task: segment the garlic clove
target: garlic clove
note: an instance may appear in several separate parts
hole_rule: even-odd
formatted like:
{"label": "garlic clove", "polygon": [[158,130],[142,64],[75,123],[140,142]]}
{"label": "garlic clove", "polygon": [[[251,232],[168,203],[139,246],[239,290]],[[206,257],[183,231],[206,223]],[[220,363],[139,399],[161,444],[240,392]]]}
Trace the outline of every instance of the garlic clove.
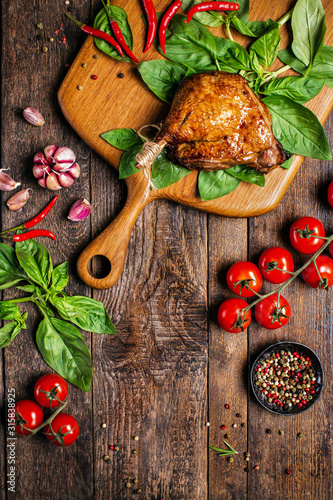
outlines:
{"label": "garlic clove", "polygon": [[34,163],[41,163],[45,165],[48,165],[48,162],[43,153],[44,152],[39,152],[35,154],[34,159],[33,158]]}
{"label": "garlic clove", "polygon": [[10,191],[14,189],[22,183],[20,183],[15,181],[7,174],[2,170],[4,169],[0,169],[0,190],[3,191]]}
{"label": "garlic clove", "polygon": [[69,174],[75,179],[79,178],[80,174],[80,167],[78,163],[74,163],[68,171]]}
{"label": "garlic clove", "polygon": [[56,190],[60,190],[62,187],[58,179],[57,173],[51,172],[46,177],[46,188],[47,188],[54,191]]}
{"label": "garlic clove", "polygon": [[68,217],[71,221],[81,221],[85,219],[90,215],[91,211],[91,206],[88,200],[84,199],[80,199],[74,203],[70,209]]}
{"label": "garlic clove", "polygon": [[73,163],[57,163],[53,166],[53,170],[57,172],[65,172],[69,170],[71,168],[72,164]]}
{"label": "garlic clove", "polygon": [[74,183],[74,179],[70,174],[66,173],[59,173],[58,176],[58,180],[61,186],[64,187],[69,187]]}
{"label": "garlic clove", "polygon": [[38,164],[36,163],[33,168],[33,174],[35,178],[39,179],[40,177],[44,177],[47,173],[51,172],[51,167],[43,164]]}
{"label": "garlic clove", "polygon": [[8,199],[6,203],[9,209],[13,211],[20,211],[27,201],[30,195],[31,188],[27,188],[29,189],[22,190],[16,193],[11,197]]}
{"label": "garlic clove", "polygon": [[73,164],[75,162],[76,158],[75,154],[74,153],[70,148],[66,147],[59,147],[54,154],[53,157],[55,163],[69,163]]}
{"label": "garlic clove", "polygon": [[38,181],[38,184],[44,188],[46,188],[46,177],[39,177],[37,183]]}
{"label": "garlic clove", "polygon": [[53,160],[53,156],[57,149],[57,146],[55,145],[49,145],[44,148],[44,154],[47,160],[48,160],[51,164]]}
{"label": "garlic clove", "polygon": [[41,114],[37,109],[30,107],[28,107],[23,110],[23,116],[27,122],[35,126],[39,126],[40,127],[44,125],[45,124],[45,120]]}

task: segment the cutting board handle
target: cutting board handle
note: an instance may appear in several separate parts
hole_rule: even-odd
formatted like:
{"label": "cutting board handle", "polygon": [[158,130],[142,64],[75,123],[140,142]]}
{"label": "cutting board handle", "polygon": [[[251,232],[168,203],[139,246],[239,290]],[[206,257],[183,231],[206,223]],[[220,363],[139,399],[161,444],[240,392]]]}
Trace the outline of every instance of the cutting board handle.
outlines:
{"label": "cutting board handle", "polygon": [[[77,262],[77,271],[80,278],[90,287],[100,289],[106,289],[114,285],[121,275],[124,265],[131,233],[138,216],[142,210],[151,200],[151,193],[149,184],[142,172],[136,174],[137,182],[128,184],[128,194],[126,204],[120,213],[108,227],[86,247],[80,255]],[[93,276],[90,270],[90,265],[91,259],[96,256],[102,256],[109,260],[111,267],[110,271],[104,278],[97,278]]]}

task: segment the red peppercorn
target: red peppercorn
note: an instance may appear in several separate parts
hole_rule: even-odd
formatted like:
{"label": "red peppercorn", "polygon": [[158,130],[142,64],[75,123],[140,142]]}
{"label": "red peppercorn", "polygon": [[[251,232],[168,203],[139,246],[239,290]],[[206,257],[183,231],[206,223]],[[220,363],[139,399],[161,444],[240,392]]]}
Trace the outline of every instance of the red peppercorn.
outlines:
{"label": "red peppercorn", "polygon": [[301,401],[303,405],[306,405],[307,403],[307,401],[305,400],[303,400]]}
{"label": "red peppercorn", "polygon": [[110,450],[114,450],[114,446],[112,445],[110,445],[109,448]]}
{"label": "red peppercorn", "polygon": [[221,429],[224,430],[228,427],[227,426],[223,424],[222,426],[221,424]]}
{"label": "red peppercorn", "polygon": [[230,405],[229,404],[225,404],[225,408],[228,409],[230,409]]}
{"label": "red peppercorn", "polygon": [[310,358],[309,357],[305,357],[305,361],[310,361]]}
{"label": "red peppercorn", "polygon": [[93,75],[90,77],[94,80],[97,80],[98,76],[97,78],[97,75]]}
{"label": "red peppercorn", "polygon": [[285,472],[287,475],[290,475],[291,473],[292,472],[288,469],[286,469]]}
{"label": "red peppercorn", "polygon": [[271,393],[267,393],[267,397],[270,398],[271,398]]}
{"label": "red peppercorn", "polygon": [[300,408],[303,406],[301,402],[299,402],[298,405],[299,409]]}
{"label": "red peppercorn", "polygon": [[315,381],[311,381],[311,384],[314,385],[315,383]]}
{"label": "red peppercorn", "polygon": [[294,352],[291,354],[295,357],[297,354],[298,353]]}
{"label": "red peppercorn", "polygon": [[310,390],[310,394],[314,394],[317,392],[314,390]]}
{"label": "red peppercorn", "polygon": [[278,353],[276,353],[276,358],[280,358],[280,354]]}

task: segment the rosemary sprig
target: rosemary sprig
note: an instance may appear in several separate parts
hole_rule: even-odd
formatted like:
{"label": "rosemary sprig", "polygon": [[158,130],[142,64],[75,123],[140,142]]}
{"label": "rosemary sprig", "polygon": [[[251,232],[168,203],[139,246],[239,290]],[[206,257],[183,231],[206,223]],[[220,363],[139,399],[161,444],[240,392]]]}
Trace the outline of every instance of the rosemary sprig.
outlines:
{"label": "rosemary sprig", "polygon": [[213,446],[209,446],[209,448],[215,451],[219,452],[219,456],[225,456],[229,455],[238,454],[238,453],[229,443],[224,440],[223,441],[225,444],[229,449],[221,449]]}

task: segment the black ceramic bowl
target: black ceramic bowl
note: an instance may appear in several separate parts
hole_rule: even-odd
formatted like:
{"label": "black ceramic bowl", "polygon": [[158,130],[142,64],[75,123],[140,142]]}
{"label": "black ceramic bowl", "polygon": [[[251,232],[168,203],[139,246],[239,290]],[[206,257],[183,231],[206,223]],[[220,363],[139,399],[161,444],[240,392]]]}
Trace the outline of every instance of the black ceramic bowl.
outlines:
{"label": "black ceramic bowl", "polygon": [[[256,398],[261,405],[268,410],[274,413],[285,415],[289,415],[298,414],[310,408],[319,398],[323,388],[324,382],[324,378],[322,366],[320,361],[316,354],[308,347],[302,344],[294,342],[281,342],[272,345],[265,349],[256,359],[251,368],[250,376],[252,389]],[[275,402],[269,402],[267,396],[263,394],[256,383],[257,381],[257,369],[260,362],[264,360],[274,353],[280,353],[281,350],[288,352],[288,351],[297,353],[304,356],[309,357],[312,364],[311,366],[316,376],[316,382],[313,387],[316,392],[312,395],[312,399],[307,404],[300,408],[297,404],[287,408],[278,406]]]}

